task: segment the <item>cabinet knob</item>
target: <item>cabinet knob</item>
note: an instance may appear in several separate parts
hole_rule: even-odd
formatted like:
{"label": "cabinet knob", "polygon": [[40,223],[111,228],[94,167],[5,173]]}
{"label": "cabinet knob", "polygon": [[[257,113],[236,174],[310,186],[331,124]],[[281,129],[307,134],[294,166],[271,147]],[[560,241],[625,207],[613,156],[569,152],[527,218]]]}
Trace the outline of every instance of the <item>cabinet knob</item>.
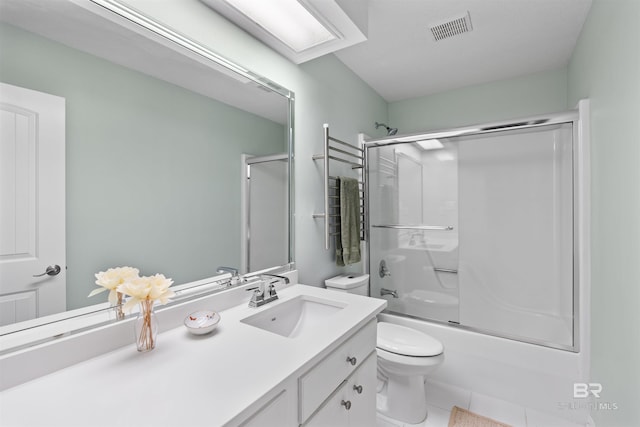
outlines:
{"label": "cabinet knob", "polygon": [[355,390],[358,394],[362,394],[363,390],[363,389],[362,385],[355,385],[353,386],[353,390]]}
{"label": "cabinet knob", "polygon": [[341,403],[341,405],[345,407],[346,410],[350,410],[351,406],[351,402],[350,401],[346,401],[342,400]]}
{"label": "cabinet knob", "polygon": [[347,357],[346,361],[352,365],[353,366],[355,366],[357,364],[357,360],[356,357]]}

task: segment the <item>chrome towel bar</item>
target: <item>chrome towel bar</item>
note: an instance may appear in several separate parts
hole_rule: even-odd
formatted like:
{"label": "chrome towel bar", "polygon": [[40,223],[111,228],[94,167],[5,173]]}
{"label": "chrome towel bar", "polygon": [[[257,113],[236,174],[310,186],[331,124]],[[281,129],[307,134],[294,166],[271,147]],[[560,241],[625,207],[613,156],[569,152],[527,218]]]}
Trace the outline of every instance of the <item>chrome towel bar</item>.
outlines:
{"label": "chrome towel bar", "polygon": [[454,229],[454,226],[439,226],[417,225],[406,225],[386,224],[381,225],[373,225],[370,227],[375,228],[397,229],[416,230],[433,230],[450,231]]}
{"label": "chrome towel bar", "polygon": [[[330,247],[330,240],[331,236],[339,236],[340,232],[336,230],[332,232],[331,227],[339,229],[339,221],[340,215],[334,210],[340,208],[339,201],[339,197],[337,193],[339,189],[335,183],[329,181],[336,181],[340,178],[336,176],[330,175],[329,170],[330,164],[329,160],[333,160],[345,163],[350,164],[352,169],[360,169],[364,170],[364,150],[353,145],[330,136],[328,124],[324,124],[324,149],[322,154],[317,154],[312,156],[312,160],[323,160],[324,171],[323,172],[323,206],[324,212],[311,214],[314,219],[322,218],[324,223],[324,246],[327,251]],[[364,186],[362,180],[359,184],[361,187],[360,191],[361,211],[363,211],[364,201]],[[338,157],[331,154],[335,152],[348,157],[349,158]],[[343,146],[346,148],[338,148],[331,144],[333,142]],[[364,227],[361,227],[361,240],[364,240]],[[361,224],[364,224],[365,218],[363,212],[361,215]],[[346,149],[354,151],[350,152]],[[328,203],[331,199],[332,203]]]}

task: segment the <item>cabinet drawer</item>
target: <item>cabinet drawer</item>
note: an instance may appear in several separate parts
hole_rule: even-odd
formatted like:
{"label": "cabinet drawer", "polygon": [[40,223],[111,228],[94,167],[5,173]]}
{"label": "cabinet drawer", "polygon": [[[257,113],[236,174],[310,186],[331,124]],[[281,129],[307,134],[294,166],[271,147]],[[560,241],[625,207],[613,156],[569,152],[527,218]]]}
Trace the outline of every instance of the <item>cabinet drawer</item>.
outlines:
{"label": "cabinet drawer", "polygon": [[304,422],[340,384],[360,366],[368,355],[375,349],[377,328],[375,318],[357,332],[350,337],[340,346],[299,379],[300,413],[300,423]]}
{"label": "cabinet drawer", "polygon": [[375,351],[373,351],[351,377],[341,383],[339,387],[305,423],[303,427],[371,427],[376,425],[376,374],[377,360]]}

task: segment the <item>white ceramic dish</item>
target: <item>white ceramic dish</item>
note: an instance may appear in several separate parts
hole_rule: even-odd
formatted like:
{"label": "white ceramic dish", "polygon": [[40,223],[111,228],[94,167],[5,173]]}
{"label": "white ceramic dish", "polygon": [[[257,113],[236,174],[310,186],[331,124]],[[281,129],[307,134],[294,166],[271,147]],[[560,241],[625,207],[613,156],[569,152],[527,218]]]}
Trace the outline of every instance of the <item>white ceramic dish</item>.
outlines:
{"label": "white ceramic dish", "polygon": [[214,311],[206,310],[202,310],[190,314],[185,318],[184,323],[189,332],[198,335],[208,334],[216,328],[220,320],[220,315]]}

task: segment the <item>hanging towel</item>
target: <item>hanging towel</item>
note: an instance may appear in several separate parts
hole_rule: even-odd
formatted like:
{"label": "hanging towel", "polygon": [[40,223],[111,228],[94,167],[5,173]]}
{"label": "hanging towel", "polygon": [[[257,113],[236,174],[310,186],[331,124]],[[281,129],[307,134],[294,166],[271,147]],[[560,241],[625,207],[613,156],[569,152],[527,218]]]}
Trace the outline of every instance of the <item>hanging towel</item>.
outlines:
{"label": "hanging towel", "polygon": [[336,241],[336,262],[338,266],[343,266],[355,263],[361,261],[360,244],[360,197],[358,180],[354,178],[344,177],[339,177],[338,180],[340,207],[340,233]]}

